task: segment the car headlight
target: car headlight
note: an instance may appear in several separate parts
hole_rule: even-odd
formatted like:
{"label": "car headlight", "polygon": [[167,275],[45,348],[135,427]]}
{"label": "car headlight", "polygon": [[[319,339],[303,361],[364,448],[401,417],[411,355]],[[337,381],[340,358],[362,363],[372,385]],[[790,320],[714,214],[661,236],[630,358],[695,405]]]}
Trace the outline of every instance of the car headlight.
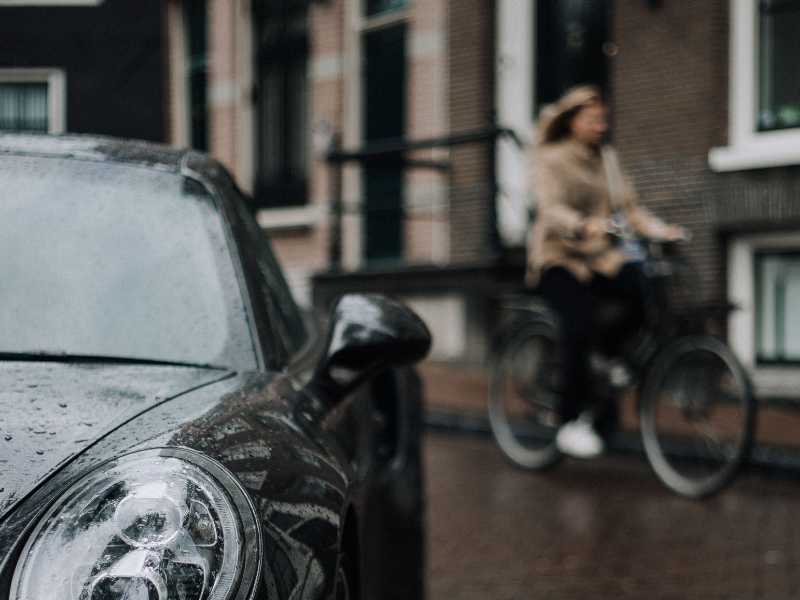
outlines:
{"label": "car headlight", "polygon": [[136,452],[104,464],[68,488],[40,519],[26,543],[12,580],[11,600],[222,600],[249,597],[259,569],[260,533],[249,499],[231,474],[219,464],[195,452],[177,449],[163,449]]}

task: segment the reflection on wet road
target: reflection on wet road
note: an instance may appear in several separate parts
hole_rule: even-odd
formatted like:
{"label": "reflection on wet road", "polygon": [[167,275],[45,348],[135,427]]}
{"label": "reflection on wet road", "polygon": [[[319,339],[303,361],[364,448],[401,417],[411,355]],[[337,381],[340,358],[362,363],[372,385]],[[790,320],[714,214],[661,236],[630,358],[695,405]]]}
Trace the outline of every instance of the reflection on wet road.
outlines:
{"label": "reflection on wet road", "polygon": [[589,462],[568,461],[545,473],[525,473],[508,465],[489,439],[429,434],[425,444],[428,491],[428,588],[430,600],[464,600],[632,598],[733,598],[740,599],[796,598],[800,593],[800,478],[771,478],[759,473],[747,473],[719,497],[703,502],[684,500],[667,491],[653,476],[642,456],[612,456]]}

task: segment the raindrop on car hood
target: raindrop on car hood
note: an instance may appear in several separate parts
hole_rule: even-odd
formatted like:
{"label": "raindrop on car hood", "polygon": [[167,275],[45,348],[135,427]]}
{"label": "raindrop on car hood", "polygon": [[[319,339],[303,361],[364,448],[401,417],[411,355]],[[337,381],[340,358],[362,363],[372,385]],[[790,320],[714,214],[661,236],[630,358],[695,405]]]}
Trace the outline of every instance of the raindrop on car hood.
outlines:
{"label": "raindrop on car hood", "polygon": [[[0,478],[4,488],[0,493],[0,518],[17,501],[87,447],[124,423],[168,398],[197,387],[219,380],[228,374],[224,371],[200,368],[142,365],[81,364],[22,362],[0,362],[0,437],[4,440],[0,445]],[[23,387],[37,401],[31,402],[20,397],[12,383]]]}

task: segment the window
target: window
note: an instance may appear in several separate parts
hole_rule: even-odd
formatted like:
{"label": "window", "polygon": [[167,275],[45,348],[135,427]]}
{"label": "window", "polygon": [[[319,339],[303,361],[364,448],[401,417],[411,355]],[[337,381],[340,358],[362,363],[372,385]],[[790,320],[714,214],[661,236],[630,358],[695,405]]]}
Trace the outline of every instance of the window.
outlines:
{"label": "window", "polygon": [[0,130],[9,131],[29,131],[46,133],[48,129],[48,87],[46,83],[16,82],[14,83],[0,83]]}
{"label": "window", "polygon": [[405,8],[408,4],[407,0],[365,0],[365,13],[367,17],[371,17]]}
{"label": "window", "polygon": [[796,75],[796,66],[800,57],[800,38],[796,33],[800,27],[800,3],[795,0],[730,0],[731,12],[729,106],[729,142],[727,147],[713,148],[709,153],[709,164],[715,171],[729,171],[800,164],[800,82]]}
{"label": "window", "polygon": [[309,49],[308,16],[307,0],[260,0],[254,3],[257,50],[256,56],[257,168],[254,196],[257,204],[265,208],[296,206],[307,204],[309,135],[308,118],[309,105],[307,76]]}
{"label": "window", "polygon": [[763,364],[789,362],[800,362],[800,314],[795,308],[800,305],[800,251],[777,252],[773,251],[763,251],[755,253],[756,321],[756,354],[758,362]]}
{"label": "window", "polygon": [[[9,155],[0,157],[0,180],[3,184],[3,198],[0,204],[0,252],[15,259],[1,262],[0,278],[3,282],[3,309],[0,313],[0,351],[127,357],[251,368],[255,365],[252,342],[232,257],[226,244],[225,219],[202,184],[158,169],[103,162]],[[29,265],[36,265],[36,276],[31,276]]]}
{"label": "window", "polygon": [[[736,307],[729,315],[728,342],[750,372],[757,392],[761,396],[794,398],[800,385],[800,352],[800,320],[796,308],[800,300],[800,234],[791,232],[776,232],[733,236],[728,242],[727,255],[727,288],[729,301]],[[793,368],[787,368],[787,363],[793,364]]]}
{"label": "window", "polygon": [[58,70],[40,69],[0,69],[0,131],[54,133],[64,132],[65,120],[65,90],[63,72]]}
{"label": "window", "polygon": [[608,3],[594,0],[541,0],[536,3],[535,16],[535,98],[534,115],[545,104],[555,101],[570,87],[581,84],[594,84],[607,91],[608,73],[606,52],[608,48]]}
{"label": "window", "polygon": [[[377,27],[373,18],[378,10],[392,12],[406,5],[405,1],[368,1],[364,6],[366,20],[361,37],[362,71],[362,123],[363,143],[367,145],[384,140],[395,140],[405,137],[407,102],[407,76],[406,53],[407,28],[403,14],[392,14],[390,24],[381,18]],[[395,165],[368,164],[362,169],[363,211],[362,245],[364,258],[371,265],[396,263],[403,258],[405,237],[404,200],[404,172]]]}
{"label": "window", "polygon": [[759,31],[759,90],[758,131],[765,131],[800,127],[800,78],[796,77],[797,62],[800,57],[800,38],[797,34],[800,29],[800,3],[795,0],[771,0],[760,2]]}
{"label": "window", "polygon": [[186,87],[188,94],[189,134],[189,143],[193,148],[204,151],[208,151],[208,117],[207,94],[208,70],[207,38],[208,13],[206,0],[186,0],[184,7],[184,19],[187,35],[187,58]]}

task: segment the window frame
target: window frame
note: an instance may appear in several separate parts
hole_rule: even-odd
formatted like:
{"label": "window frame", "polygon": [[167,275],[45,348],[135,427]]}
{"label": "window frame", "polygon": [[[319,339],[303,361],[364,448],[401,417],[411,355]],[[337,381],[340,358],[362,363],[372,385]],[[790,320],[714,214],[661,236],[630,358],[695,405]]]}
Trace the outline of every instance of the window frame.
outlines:
{"label": "window frame", "polygon": [[494,200],[498,223],[497,230],[504,247],[512,248],[524,246],[528,228],[527,214],[533,203],[533,196],[529,187],[529,173],[530,147],[537,138],[537,124],[534,109],[537,92],[536,64],[539,59],[537,34],[539,13],[536,2],[520,2],[516,0],[498,0],[496,5],[495,46],[495,89],[494,94],[498,123],[504,127],[512,128],[524,142],[523,148],[507,137],[498,138],[495,143],[495,167],[497,190]]}
{"label": "window frame", "polygon": [[357,0],[357,26],[360,35],[377,29],[408,22],[410,18],[412,0],[407,0],[403,6],[390,9],[370,15],[368,13],[368,0]]}
{"label": "window frame", "polygon": [[758,89],[758,36],[759,0],[730,0],[729,71],[728,146],[711,148],[708,157],[709,166],[713,171],[722,172],[774,167],[800,164],[800,128],[771,131],[759,131],[757,121]]}
{"label": "window frame", "polygon": [[792,258],[800,258],[800,247],[784,247],[766,248],[753,248],[753,258],[755,293],[755,301],[754,305],[755,319],[754,357],[757,366],[765,366],[786,365],[800,367],[800,356],[793,358],[784,356],[766,357],[761,353],[762,348],[760,339],[763,332],[763,326],[762,317],[767,307],[760,306],[758,301],[763,281],[762,265],[764,260],[769,257]]}
{"label": "window frame", "polygon": [[256,369],[262,372],[281,368],[281,348],[274,346],[275,340],[269,321],[260,311],[256,299],[255,283],[250,274],[249,257],[242,243],[243,235],[234,203],[241,201],[241,195],[236,193],[235,185],[226,172],[216,169],[209,172],[207,164],[201,165],[193,164],[191,156],[187,156],[182,159],[179,174],[183,177],[201,184],[213,199],[223,219],[228,253],[232,259],[240,294],[242,298],[256,362]]}
{"label": "window frame", "polygon": [[[253,51],[254,129],[255,135],[253,142],[254,154],[253,189],[254,208],[260,213],[283,215],[283,220],[299,211],[309,208],[311,201],[311,180],[313,175],[312,152],[312,116],[314,84],[311,75],[314,57],[312,50],[312,28],[310,7],[305,7],[305,36],[289,36],[276,45],[268,48],[272,51],[266,54],[259,33],[264,15],[260,14],[258,8],[254,6],[252,11]],[[267,91],[266,86],[262,85],[262,73],[272,64],[278,65],[284,85],[282,89],[280,102],[281,112],[285,113],[291,103],[285,87],[289,67],[280,60],[270,59],[262,62],[262,55],[290,51],[293,44],[303,44],[305,80],[305,107],[304,174],[303,178],[283,177],[292,170],[286,150],[287,140],[291,137],[287,119],[280,120],[282,130],[280,135],[283,148],[280,180],[262,178],[259,173],[263,156],[265,142],[262,138],[261,96]],[[262,197],[271,193],[283,198],[283,203],[269,204],[262,201]]]}
{"label": "window frame", "polygon": [[64,134],[66,130],[66,74],[62,69],[54,68],[0,68],[0,83],[47,83],[48,97],[48,134]]}
{"label": "window frame", "polygon": [[772,397],[794,397],[800,384],[800,364],[758,361],[757,288],[755,263],[757,254],[766,252],[773,253],[800,251],[800,232],[785,231],[768,233],[745,233],[732,236],[727,242],[727,295],[734,308],[728,322],[728,342],[743,364],[751,373],[757,394]]}
{"label": "window frame", "polygon": [[[247,276],[252,296],[251,302],[257,305],[256,310],[263,315],[267,337],[262,345],[271,348],[275,354],[274,359],[279,367],[286,367],[295,362],[309,351],[309,347],[319,341],[316,329],[307,317],[288,283],[285,272],[275,253],[271,242],[267,233],[254,218],[248,207],[251,202],[233,183],[232,219],[238,232],[238,238],[242,246],[240,250],[243,264],[247,264]],[[285,318],[287,308],[295,313],[293,317],[300,321],[301,330],[291,330],[292,326]],[[268,274],[262,267],[265,261],[267,263]],[[281,302],[281,295],[286,302]]]}
{"label": "window frame", "polygon": [[[269,329],[276,341],[280,341],[283,362],[287,364],[303,352],[310,340],[310,333],[301,309],[295,299],[282,266],[278,261],[267,234],[247,209],[248,202],[241,191],[234,187],[235,193],[238,197],[235,203],[236,217],[242,225],[242,240],[247,246],[246,250],[253,265],[251,272],[255,285],[254,292],[257,299],[263,304],[270,325]],[[296,318],[300,324],[300,330],[293,329],[294,324],[289,322]]]}
{"label": "window frame", "polygon": [[362,18],[366,21],[385,18],[387,15],[391,15],[397,13],[404,13],[408,11],[412,0],[399,0],[403,3],[399,6],[381,10],[374,13],[370,14],[370,0],[362,0],[360,14]]}
{"label": "window frame", "polygon": [[[185,126],[186,144],[193,148],[208,153],[210,149],[210,129],[209,76],[210,9],[207,1],[203,0],[202,6],[204,15],[204,23],[202,32],[195,31],[192,26],[191,9],[189,2],[183,2],[181,8],[182,31],[183,35],[181,40],[183,56],[181,67],[182,87],[185,116]],[[198,73],[202,82],[202,106],[195,106],[193,94],[193,79]],[[194,46],[198,43],[197,33],[202,33],[202,65],[199,69],[194,63],[197,56],[193,54]],[[196,130],[195,126],[197,121],[202,122],[203,129],[195,140]]]}

